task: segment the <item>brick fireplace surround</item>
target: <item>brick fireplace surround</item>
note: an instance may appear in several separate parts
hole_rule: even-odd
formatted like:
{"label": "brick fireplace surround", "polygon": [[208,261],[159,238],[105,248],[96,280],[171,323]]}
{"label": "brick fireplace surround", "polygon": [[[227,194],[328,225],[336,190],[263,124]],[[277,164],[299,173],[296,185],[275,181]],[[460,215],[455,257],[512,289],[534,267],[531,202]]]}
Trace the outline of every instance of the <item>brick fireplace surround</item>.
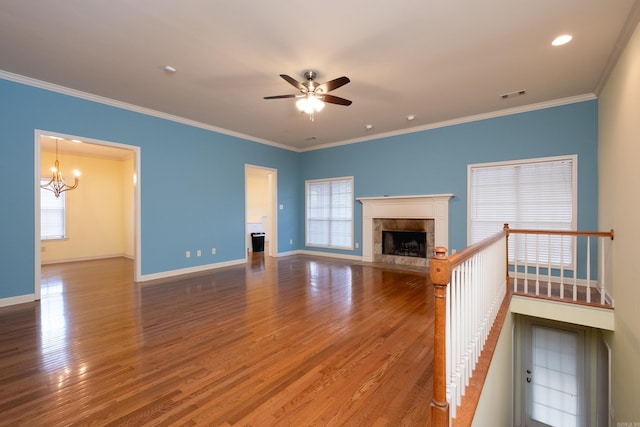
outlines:
{"label": "brick fireplace surround", "polygon": [[[428,248],[431,252],[435,246],[448,247],[448,235],[449,201],[454,194],[438,194],[436,195],[393,196],[385,197],[375,197],[357,198],[363,206],[362,260],[368,262],[376,262],[381,259],[374,253],[377,239],[374,235],[375,228],[374,224],[381,223],[375,219],[433,219],[433,247]],[[380,232],[379,227],[376,232]],[[431,258],[432,254],[427,257]]]}

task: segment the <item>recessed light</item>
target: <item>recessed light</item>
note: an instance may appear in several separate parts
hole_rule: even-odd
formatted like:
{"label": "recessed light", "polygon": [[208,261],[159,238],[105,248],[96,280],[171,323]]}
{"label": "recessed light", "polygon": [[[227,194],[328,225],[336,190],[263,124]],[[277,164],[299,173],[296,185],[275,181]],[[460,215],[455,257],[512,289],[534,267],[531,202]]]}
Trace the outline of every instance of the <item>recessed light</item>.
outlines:
{"label": "recessed light", "polygon": [[412,121],[415,120],[416,116],[414,115],[408,115],[407,118],[408,121]]}
{"label": "recessed light", "polygon": [[75,143],[82,143],[82,141],[80,140],[74,139],[70,140]]}
{"label": "recessed light", "polygon": [[551,44],[554,46],[560,46],[568,43],[572,40],[572,36],[567,34],[563,35],[561,35],[557,37],[553,40]]}
{"label": "recessed light", "polygon": [[167,65],[163,68],[166,72],[170,73],[174,73],[178,70],[174,67],[169,65]]}
{"label": "recessed light", "polygon": [[373,128],[373,125],[372,124],[368,124],[364,127],[368,130],[369,130]]}

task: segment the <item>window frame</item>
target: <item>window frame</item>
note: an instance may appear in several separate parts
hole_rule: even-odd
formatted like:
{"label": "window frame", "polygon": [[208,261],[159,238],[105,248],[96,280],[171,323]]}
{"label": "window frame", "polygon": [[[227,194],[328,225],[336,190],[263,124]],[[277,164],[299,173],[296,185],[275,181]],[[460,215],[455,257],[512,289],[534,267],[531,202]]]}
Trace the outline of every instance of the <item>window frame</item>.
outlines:
{"label": "window frame", "polygon": [[[62,208],[58,210],[62,212],[60,214],[62,221],[62,235],[56,235],[44,236],[43,234],[45,227],[43,227],[43,220],[45,216],[42,211],[45,209],[43,201],[43,194],[55,198],[55,195],[50,191],[40,188],[40,198],[39,202],[40,216],[40,241],[48,241],[63,240],[67,239],[67,205],[66,192],[62,192],[57,199],[62,201]],[[49,179],[40,178],[40,184],[44,185],[48,183]]]}
{"label": "window frame", "polygon": [[[354,224],[355,220],[354,215],[355,204],[354,185],[354,176],[346,176],[344,177],[327,178],[319,179],[305,180],[305,246],[319,248],[343,250],[353,250],[354,246]],[[346,246],[341,246],[331,243],[331,233],[330,229],[328,238],[329,243],[325,245],[313,242],[310,242],[310,236],[309,227],[310,221],[309,212],[310,206],[309,189],[311,184],[317,184],[338,182],[339,181],[348,181],[350,185],[350,195],[349,200],[350,204],[349,209],[349,244]],[[325,220],[329,221],[329,226],[338,219],[336,219],[329,217]]]}
{"label": "window frame", "polygon": [[[474,207],[472,202],[474,198],[473,189],[473,170],[481,168],[502,168],[510,166],[514,168],[523,165],[542,164],[546,163],[567,161],[571,163],[571,223],[568,230],[576,230],[578,221],[577,215],[578,211],[578,185],[577,181],[578,171],[578,156],[575,154],[549,157],[522,159],[495,162],[471,164],[467,164],[467,245],[473,244],[473,211]],[[564,254],[569,255],[569,261],[562,264],[564,268],[573,268],[575,264],[575,239],[569,238],[571,247],[569,252]],[[551,268],[560,268],[560,264],[551,262]],[[509,259],[510,264],[514,262],[513,258],[510,254]],[[510,222],[510,227],[515,228],[519,228]],[[504,220],[505,223],[510,221]],[[518,262],[524,261],[519,259]]]}

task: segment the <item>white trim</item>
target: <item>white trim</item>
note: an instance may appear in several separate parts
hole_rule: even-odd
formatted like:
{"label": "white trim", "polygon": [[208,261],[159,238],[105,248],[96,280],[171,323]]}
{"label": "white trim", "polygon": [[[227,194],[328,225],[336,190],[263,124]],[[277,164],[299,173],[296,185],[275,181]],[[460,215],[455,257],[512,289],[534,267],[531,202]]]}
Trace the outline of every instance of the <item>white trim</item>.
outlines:
{"label": "white trim", "polygon": [[511,301],[509,309],[510,313],[522,314],[527,316],[551,320],[613,331],[615,331],[615,325],[614,314],[615,310],[604,308],[589,306],[567,302],[535,298],[527,296],[513,295]]}
{"label": "white trim", "polygon": [[5,298],[0,299],[0,307],[4,307],[19,304],[25,303],[32,302],[40,298],[36,298],[35,294],[27,294],[23,295]]}
{"label": "white trim", "polygon": [[77,90],[1,70],[0,71],[0,78],[34,87],[131,111],[223,134],[299,153],[369,141],[462,124],[550,108],[572,104],[597,99],[595,93],[590,93],[501,110],[432,123],[420,126],[356,138],[305,148],[297,148],[285,145],[272,141],[233,131],[196,121],[123,102]]}
{"label": "white trim", "polygon": [[285,252],[278,253],[277,252],[276,257],[280,258],[281,257],[285,257],[289,256],[298,255],[302,253],[300,250],[294,250]]}
{"label": "white trim", "polygon": [[[518,281],[526,279],[531,287],[531,283],[535,284],[537,276],[539,283],[547,283],[549,275],[542,275],[538,276],[534,273],[522,273],[518,272]],[[576,278],[575,282],[577,286],[598,288],[600,291],[598,281],[594,279],[587,282],[587,279]],[[574,279],[570,277],[564,277],[565,295],[572,295],[571,287],[573,286]],[[560,276],[551,275],[552,284],[558,284],[561,278]],[[515,274],[512,270],[507,273],[511,279],[515,279]],[[607,293],[607,301],[611,300],[610,297]],[[513,263],[509,263],[509,267],[513,267]],[[539,294],[543,297],[547,295]],[[517,265],[521,267],[522,263]],[[556,266],[551,268],[555,270]],[[567,269],[567,271],[572,271],[571,269]],[[542,267],[546,269],[546,265]],[[529,267],[534,268],[534,265]]]}
{"label": "white trim", "polygon": [[578,212],[578,158],[577,154],[545,157],[509,160],[496,162],[476,163],[467,165],[467,246],[471,245],[471,208],[472,210],[471,201],[472,196],[471,189],[471,171],[475,168],[509,166],[537,163],[550,162],[569,160],[572,162],[572,189],[573,195],[572,218],[572,230],[577,229],[578,220],[577,216]]}
{"label": "white trim", "polygon": [[211,270],[218,269],[224,267],[239,265],[247,262],[247,258],[222,262],[197,266],[174,270],[142,275],[138,281],[139,282],[168,278]]}
{"label": "white trim", "polygon": [[[311,179],[305,180],[305,195],[304,193],[305,206],[304,213],[305,217],[304,221],[305,229],[304,243],[305,247],[320,248],[338,250],[354,251],[354,246],[355,232],[354,228],[355,224],[355,204],[353,200],[353,197],[355,193],[355,180],[354,176],[344,176],[342,177]],[[336,246],[330,245],[310,244],[308,240],[309,233],[308,229],[309,221],[308,217],[309,187],[310,184],[319,183],[326,183],[333,182],[336,181],[350,181],[351,185],[351,217],[350,221],[351,225],[351,237],[350,246]],[[334,218],[330,218],[331,221]]]}
{"label": "white trim", "polygon": [[305,250],[299,250],[298,254],[314,256],[333,258],[335,258],[353,261],[362,261],[362,257],[354,255],[348,255],[336,253],[328,252],[324,252]]}
{"label": "white trim", "polygon": [[614,45],[611,53],[596,86],[594,92],[596,96],[600,96],[601,92],[607,83],[612,72],[623,53],[629,41],[637,28],[640,21],[640,1],[636,0],[630,10]]}
{"label": "white trim", "polygon": [[277,169],[245,163],[245,219],[245,233],[244,231],[245,241],[248,239],[247,220],[247,208],[248,202],[247,197],[248,193],[247,186],[247,182],[248,170],[253,169],[259,169],[265,171],[267,174],[269,189],[271,196],[269,210],[271,217],[271,226],[269,230],[265,230],[267,239],[265,240],[269,242],[268,251],[268,255],[274,257],[278,252],[278,180]]}
{"label": "white trim", "polygon": [[545,109],[593,100],[597,99],[596,95],[592,93],[585,94],[517,107],[453,119],[444,121],[436,122],[420,126],[361,137],[343,141],[314,146],[304,149],[299,149],[298,152],[305,152],[369,141],[430,130],[463,124],[473,122],[502,117],[517,114]]}
{"label": "white trim", "polygon": [[239,138],[291,151],[297,151],[291,147],[249,135],[233,131],[174,115],[108,98],[43,81],[20,75],[0,70],[0,78],[22,84],[94,102],[167,120]]}
{"label": "white trim", "polygon": [[366,262],[373,262],[373,220],[377,218],[395,218],[434,219],[434,244],[448,249],[449,225],[449,202],[454,194],[437,194],[435,195],[415,195],[380,197],[363,197],[355,199],[362,203],[362,260]]}
{"label": "white trim", "polygon": [[[41,291],[41,262],[40,215],[40,182],[41,166],[40,162],[41,142],[41,137],[46,136],[57,136],[66,139],[79,139],[91,143],[111,147],[129,150],[133,152],[134,156],[134,172],[136,176],[136,181],[134,185],[134,281],[140,281],[141,273],[141,219],[141,147],[114,142],[95,139],[77,135],[73,135],[38,129],[34,129],[34,180],[35,184],[34,195],[34,270],[34,289],[35,299],[40,299]],[[72,260],[59,261],[62,262],[67,262]]]}
{"label": "white trim", "polygon": [[40,193],[41,189],[40,185],[41,169],[41,133],[37,130],[34,131],[34,181],[35,185],[34,192],[34,275],[34,299],[39,300],[41,296],[41,252],[42,248],[41,237],[41,197]]}
{"label": "white trim", "polygon": [[111,254],[96,256],[86,257],[68,258],[57,260],[53,260],[41,262],[41,265],[64,264],[65,263],[74,262],[89,261],[106,259],[121,258],[126,258],[134,260],[135,258],[132,256],[122,253],[120,254]]}

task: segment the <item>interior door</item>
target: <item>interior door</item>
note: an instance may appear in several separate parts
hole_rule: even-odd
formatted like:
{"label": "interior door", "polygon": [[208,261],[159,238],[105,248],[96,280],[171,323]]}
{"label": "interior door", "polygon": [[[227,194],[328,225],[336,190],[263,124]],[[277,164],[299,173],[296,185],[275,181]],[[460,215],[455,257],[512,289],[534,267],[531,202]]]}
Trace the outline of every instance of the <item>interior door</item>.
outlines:
{"label": "interior door", "polygon": [[525,350],[525,362],[523,368],[523,389],[525,418],[525,425],[529,427],[550,426],[568,427],[583,426],[585,422],[584,387],[585,367],[584,354],[585,338],[583,330],[567,328],[567,329],[532,322],[528,323]]}

